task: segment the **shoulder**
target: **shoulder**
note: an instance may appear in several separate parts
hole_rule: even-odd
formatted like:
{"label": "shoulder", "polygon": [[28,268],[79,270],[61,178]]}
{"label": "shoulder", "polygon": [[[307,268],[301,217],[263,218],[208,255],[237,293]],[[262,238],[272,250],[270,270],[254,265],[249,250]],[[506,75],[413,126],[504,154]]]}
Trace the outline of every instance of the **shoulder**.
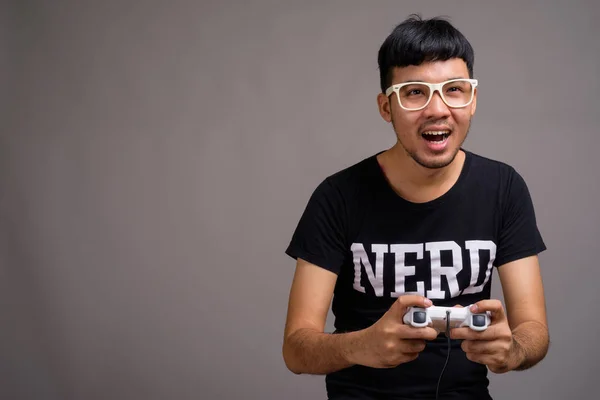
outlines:
{"label": "shoulder", "polygon": [[500,176],[509,176],[517,173],[515,168],[505,162],[487,157],[476,153],[464,150],[470,156],[472,169],[477,173],[491,173],[496,174]]}
{"label": "shoulder", "polygon": [[320,184],[317,189],[318,191],[337,195],[343,198],[353,197],[363,191],[377,182],[377,178],[378,166],[376,158],[377,154],[373,154],[335,172],[327,176]]}
{"label": "shoulder", "polygon": [[498,204],[504,209],[512,204],[526,200],[531,201],[529,190],[526,182],[523,176],[518,172],[516,168],[504,162],[479,155],[474,153],[470,153],[471,159],[470,172],[471,182],[475,184],[477,188],[484,188],[485,192],[497,199]]}
{"label": "shoulder", "polygon": [[468,151],[466,151],[471,160],[470,165],[471,176],[478,184],[500,190],[508,188],[516,184],[521,185],[525,184],[523,177],[513,166],[505,162],[487,157]]}

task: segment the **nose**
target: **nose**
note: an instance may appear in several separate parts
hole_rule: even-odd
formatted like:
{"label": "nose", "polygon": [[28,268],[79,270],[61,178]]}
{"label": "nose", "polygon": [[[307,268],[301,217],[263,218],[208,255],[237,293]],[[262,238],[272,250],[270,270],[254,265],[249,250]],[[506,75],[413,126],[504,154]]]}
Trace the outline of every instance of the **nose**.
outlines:
{"label": "nose", "polygon": [[442,117],[450,115],[450,109],[441,98],[441,94],[436,90],[433,94],[429,104],[427,106],[423,111],[426,116],[431,117]]}

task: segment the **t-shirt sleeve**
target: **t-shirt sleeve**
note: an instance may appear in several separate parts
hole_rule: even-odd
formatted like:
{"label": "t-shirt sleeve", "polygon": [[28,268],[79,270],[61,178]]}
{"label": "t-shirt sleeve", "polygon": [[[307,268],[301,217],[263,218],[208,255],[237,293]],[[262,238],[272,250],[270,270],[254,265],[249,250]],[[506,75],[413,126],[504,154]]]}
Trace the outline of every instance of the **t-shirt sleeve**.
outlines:
{"label": "t-shirt sleeve", "polygon": [[502,215],[496,261],[495,262],[496,266],[501,266],[507,263],[523,258],[538,254],[547,249],[538,228],[532,199],[527,186],[524,180],[515,170],[511,169],[508,181],[504,204],[502,206]]}
{"label": "t-shirt sleeve", "polygon": [[338,274],[347,256],[346,236],[347,226],[344,201],[341,194],[329,179],[325,179],[313,192],[294,232],[290,243],[286,250],[286,254],[295,259],[301,258],[308,262]]}

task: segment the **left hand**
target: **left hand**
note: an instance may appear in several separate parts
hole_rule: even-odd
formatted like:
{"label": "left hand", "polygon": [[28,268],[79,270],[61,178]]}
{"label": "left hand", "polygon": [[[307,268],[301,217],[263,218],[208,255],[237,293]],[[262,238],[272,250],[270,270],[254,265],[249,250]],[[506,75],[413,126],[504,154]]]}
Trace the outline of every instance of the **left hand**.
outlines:
{"label": "left hand", "polygon": [[507,320],[502,303],[498,300],[484,300],[471,305],[471,311],[475,313],[482,313],[488,311],[491,313],[491,323],[485,331],[475,331],[467,327],[453,328],[450,333],[451,339],[464,339],[461,346],[467,357],[471,361],[486,365],[493,373],[503,373],[511,370],[517,367],[519,363],[519,352],[517,347],[514,342],[512,332]]}

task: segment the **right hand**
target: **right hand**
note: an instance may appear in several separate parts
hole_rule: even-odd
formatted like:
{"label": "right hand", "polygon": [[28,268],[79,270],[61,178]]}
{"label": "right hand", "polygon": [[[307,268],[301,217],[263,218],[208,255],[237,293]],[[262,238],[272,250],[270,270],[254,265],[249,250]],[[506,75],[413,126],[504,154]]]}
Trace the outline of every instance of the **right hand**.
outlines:
{"label": "right hand", "polygon": [[425,347],[427,340],[435,340],[439,333],[431,327],[417,328],[403,323],[403,317],[411,306],[427,308],[432,305],[431,301],[420,295],[405,295],[398,298],[384,315],[374,324],[363,331],[362,349],[359,350],[359,364],[375,368],[391,368],[401,364],[415,360]]}

